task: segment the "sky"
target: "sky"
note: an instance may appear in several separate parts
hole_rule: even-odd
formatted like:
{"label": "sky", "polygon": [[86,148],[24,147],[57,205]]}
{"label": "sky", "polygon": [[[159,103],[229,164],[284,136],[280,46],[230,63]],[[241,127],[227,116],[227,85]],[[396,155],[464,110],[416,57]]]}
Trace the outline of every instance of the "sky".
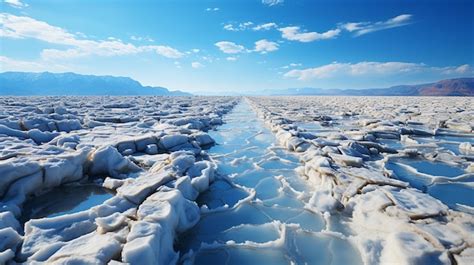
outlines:
{"label": "sky", "polygon": [[357,89],[387,87],[392,85],[426,83],[449,78],[474,76],[474,1],[449,0],[445,1],[387,0],[383,1],[333,0],[320,1],[290,0],[224,0],[218,1],[100,0],[0,0],[0,71],[59,72],[74,72],[83,74],[129,76],[145,85],[158,86],[200,94],[257,93],[262,90],[304,87]]}

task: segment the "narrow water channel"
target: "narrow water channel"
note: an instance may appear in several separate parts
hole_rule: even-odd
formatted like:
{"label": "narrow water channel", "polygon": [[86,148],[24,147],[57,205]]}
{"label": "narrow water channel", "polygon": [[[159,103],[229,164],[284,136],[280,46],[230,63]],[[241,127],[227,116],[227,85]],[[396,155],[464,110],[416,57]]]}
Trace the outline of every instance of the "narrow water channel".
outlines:
{"label": "narrow water channel", "polygon": [[361,264],[358,251],[340,234],[332,231],[344,232],[342,221],[338,223],[325,218],[320,214],[304,209],[312,190],[298,175],[295,170],[300,165],[297,157],[276,146],[276,140],[244,99],[225,118],[225,124],[209,134],[219,143],[208,151],[211,157],[219,163],[218,173],[222,176],[221,180],[215,181],[207,192],[203,193],[198,199],[198,203],[202,210],[201,220],[196,226],[180,236],[177,247],[181,254],[181,263],[208,264]]}

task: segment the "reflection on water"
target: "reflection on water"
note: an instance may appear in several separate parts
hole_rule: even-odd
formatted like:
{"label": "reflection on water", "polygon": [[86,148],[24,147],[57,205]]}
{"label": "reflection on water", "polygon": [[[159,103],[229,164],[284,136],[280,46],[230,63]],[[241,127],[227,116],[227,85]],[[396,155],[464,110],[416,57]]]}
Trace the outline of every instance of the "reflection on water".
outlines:
{"label": "reflection on water", "polygon": [[113,192],[95,184],[84,184],[82,185],[66,185],[58,187],[42,195],[29,199],[24,205],[23,210],[23,214],[21,218],[22,223],[23,223],[31,219],[36,219],[48,217],[52,217],[67,214],[74,213],[89,209],[94,206],[98,205],[102,203],[113,196]]}
{"label": "reflection on water", "polygon": [[[450,207],[456,209],[458,204],[468,205],[474,207],[474,188],[472,182],[473,177],[465,177],[458,180],[455,178],[466,174],[463,168],[437,161],[436,162],[418,159],[412,159],[405,158],[401,159],[393,159],[386,164],[386,168],[393,171],[396,177],[403,181],[409,182],[411,186],[427,193],[438,199]],[[443,182],[435,182],[437,176],[448,178]],[[418,174],[417,172],[422,173],[422,175]]]}

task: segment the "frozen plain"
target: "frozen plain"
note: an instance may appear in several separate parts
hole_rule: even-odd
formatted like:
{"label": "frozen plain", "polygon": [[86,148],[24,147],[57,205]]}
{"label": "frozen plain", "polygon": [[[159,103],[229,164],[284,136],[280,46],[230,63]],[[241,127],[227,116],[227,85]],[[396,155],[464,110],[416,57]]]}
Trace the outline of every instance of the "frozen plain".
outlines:
{"label": "frozen plain", "polygon": [[0,97],[0,263],[174,264],[306,264],[472,264],[474,260],[474,133],[474,99],[465,98],[353,97],[269,97],[247,98],[220,97]]}

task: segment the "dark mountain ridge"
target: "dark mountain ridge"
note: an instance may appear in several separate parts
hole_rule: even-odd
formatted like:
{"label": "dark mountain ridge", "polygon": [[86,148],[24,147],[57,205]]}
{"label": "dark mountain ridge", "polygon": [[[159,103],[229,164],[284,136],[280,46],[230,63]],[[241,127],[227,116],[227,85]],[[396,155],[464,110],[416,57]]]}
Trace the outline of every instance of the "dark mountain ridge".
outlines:
{"label": "dark mountain ridge", "polygon": [[99,95],[149,95],[172,96],[188,96],[192,94],[180,91],[170,91],[166,88],[160,87],[143,86],[137,81],[127,77],[106,76],[84,75],[69,72],[67,73],[56,73],[44,72],[40,73],[20,72],[5,72],[0,74],[0,95]]}
{"label": "dark mountain ridge", "polygon": [[332,89],[310,88],[292,88],[281,90],[265,90],[264,95],[336,95],[359,96],[474,96],[474,78],[457,78],[455,79],[451,79],[443,80],[433,83],[414,85],[400,85],[387,88],[357,89]]}

